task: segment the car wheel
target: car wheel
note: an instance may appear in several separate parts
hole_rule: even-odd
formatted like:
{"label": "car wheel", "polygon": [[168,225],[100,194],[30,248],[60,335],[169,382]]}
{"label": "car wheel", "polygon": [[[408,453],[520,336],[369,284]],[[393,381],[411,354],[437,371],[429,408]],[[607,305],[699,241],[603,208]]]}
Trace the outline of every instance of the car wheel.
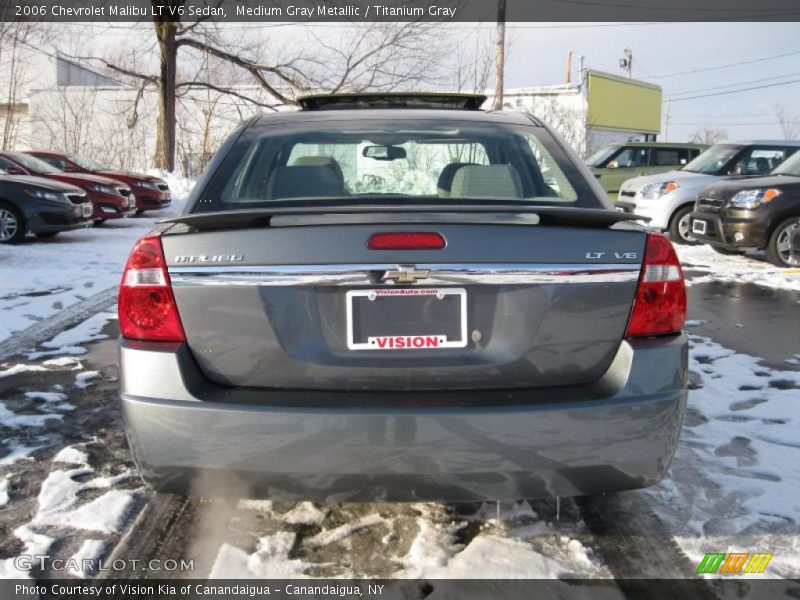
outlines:
{"label": "car wheel", "polygon": [[94,221],[94,226],[97,227],[103,225],[105,221],[105,219],[97,219],[95,220]]}
{"label": "car wheel", "polygon": [[26,229],[24,220],[19,210],[12,206],[4,203],[0,205],[0,243],[6,243],[13,244],[21,242],[24,238],[26,233]]}
{"label": "car wheel", "polygon": [[681,208],[674,214],[670,222],[668,230],[672,241],[680,244],[693,245],[698,243],[697,239],[691,234],[691,221],[690,216],[693,211],[693,206],[689,205]]}
{"label": "car wheel", "polygon": [[767,259],[773,264],[779,267],[800,267],[800,216],[796,216],[785,220],[778,225],[771,235],[766,249]]}
{"label": "car wheel", "polygon": [[746,252],[739,250],[733,250],[715,246],[710,246],[714,251],[722,255],[734,256],[739,255],[744,255]]}

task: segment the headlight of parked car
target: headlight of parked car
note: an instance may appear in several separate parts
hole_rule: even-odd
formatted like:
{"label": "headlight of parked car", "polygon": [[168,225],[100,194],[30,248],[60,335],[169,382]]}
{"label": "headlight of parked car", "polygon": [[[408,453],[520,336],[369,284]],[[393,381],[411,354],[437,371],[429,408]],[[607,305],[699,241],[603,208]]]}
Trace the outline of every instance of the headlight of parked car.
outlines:
{"label": "headlight of parked car", "polygon": [[91,190],[100,193],[112,195],[119,195],[117,189],[111,186],[100,184],[93,184],[89,186]]}
{"label": "headlight of parked car", "polygon": [[767,189],[761,189],[745,190],[737,193],[731,200],[731,206],[735,208],[750,210],[757,208],[759,206],[772,200],[780,195],[782,191],[772,188]]}
{"label": "headlight of parked car", "polygon": [[146,181],[137,181],[136,180],[135,185],[144,189],[153,190],[157,191],[159,189],[157,185],[154,183]]}
{"label": "headlight of parked car", "polygon": [[25,193],[31,197],[46,200],[60,202],[69,202],[61,193],[43,190],[25,190]]}
{"label": "headlight of parked car", "polygon": [[647,184],[639,192],[640,197],[644,199],[657,199],[671,192],[680,187],[678,183],[673,181],[662,182]]}

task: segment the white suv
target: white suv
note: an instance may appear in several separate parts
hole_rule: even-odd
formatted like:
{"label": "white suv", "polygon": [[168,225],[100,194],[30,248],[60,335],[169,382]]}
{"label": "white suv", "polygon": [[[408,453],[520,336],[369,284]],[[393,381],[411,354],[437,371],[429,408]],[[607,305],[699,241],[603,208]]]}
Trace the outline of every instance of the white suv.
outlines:
{"label": "white suv", "polygon": [[690,244],[696,242],[690,231],[690,215],[699,192],[708,185],[716,181],[733,176],[762,176],[769,173],[788,157],[800,148],[800,141],[761,141],[727,142],[714,145],[681,169],[671,172],[633,178],[625,182],[620,189],[617,205],[623,211],[651,217],[650,226],[656,229],[669,231],[672,240],[679,243]]}

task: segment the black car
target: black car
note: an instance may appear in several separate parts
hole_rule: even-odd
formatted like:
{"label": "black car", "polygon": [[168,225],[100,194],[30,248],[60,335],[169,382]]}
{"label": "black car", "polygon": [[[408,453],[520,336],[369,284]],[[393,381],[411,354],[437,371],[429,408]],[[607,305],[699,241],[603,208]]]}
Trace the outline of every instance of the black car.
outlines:
{"label": "black car", "polygon": [[737,254],[752,250],[765,249],[769,261],[778,267],[800,267],[800,152],[795,154],[771,172],[769,176],[743,179],[727,179],[708,186],[700,192],[691,217],[692,233],[698,240],[709,244],[717,251],[724,254]]}
{"label": "black car", "polygon": [[23,240],[28,231],[40,237],[52,237],[61,232],[90,226],[93,222],[92,215],[93,207],[85,191],[74,186],[38,177],[9,175],[4,171],[0,171],[0,243],[17,243]]}

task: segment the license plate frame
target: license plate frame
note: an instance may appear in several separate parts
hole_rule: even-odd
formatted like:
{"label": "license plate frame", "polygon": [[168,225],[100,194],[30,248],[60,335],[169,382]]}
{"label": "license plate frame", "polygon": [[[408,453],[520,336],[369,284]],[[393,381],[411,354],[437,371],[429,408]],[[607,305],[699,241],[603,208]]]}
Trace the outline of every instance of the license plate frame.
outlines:
{"label": "license plate frame", "polygon": [[93,212],[93,207],[90,205],[83,204],[85,205],[81,205],[81,217],[84,218],[89,218],[92,216]]}
{"label": "license plate frame", "polygon": [[[346,294],[346,321],[347,349],[352,350],[376,350],[397,351],[463,348],[467,346],[467,292],[465,288],[379,288],[350,290]],[[354,331],[354,314],[353,307],[355,298],[370,298],[374,301],[400,301],[404,298],[422,296],[436,296],[438,300],[451,296],[458,296],[459,315],[458,322],[460,339],[448,339],[446,335],[440,334],[374,335],[367,336],[366,340],[355,340]],[[399,342],[399,338],[403,338],[403,343]]]}
{"label": "license plate frame", "polygon": [[705,235],[707,231],[707,221],[700,219],[692,219],[692,234]]}

